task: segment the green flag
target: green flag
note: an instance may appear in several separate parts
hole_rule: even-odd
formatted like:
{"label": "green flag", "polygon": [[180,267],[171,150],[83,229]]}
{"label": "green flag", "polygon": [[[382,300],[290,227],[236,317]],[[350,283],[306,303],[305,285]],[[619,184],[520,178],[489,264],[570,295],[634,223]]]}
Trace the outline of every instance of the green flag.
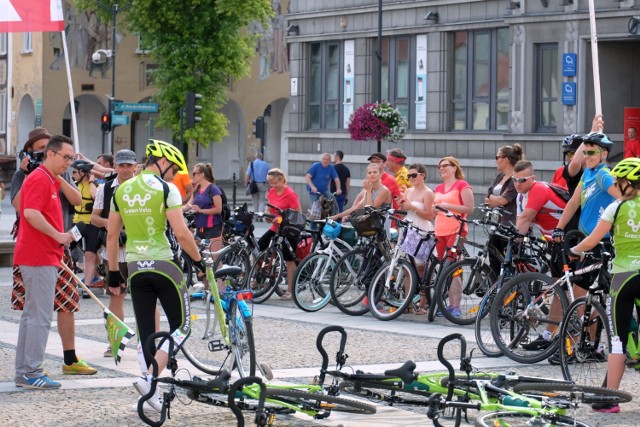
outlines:
{"label": "green flag", "polygon": [[105,307],[103,312],[105,320],[105,325],[108,335],[109,344],[116,363],[120,362],[122,354],[127,344],[131,338],[135,336],[134,332],[116,316]]}

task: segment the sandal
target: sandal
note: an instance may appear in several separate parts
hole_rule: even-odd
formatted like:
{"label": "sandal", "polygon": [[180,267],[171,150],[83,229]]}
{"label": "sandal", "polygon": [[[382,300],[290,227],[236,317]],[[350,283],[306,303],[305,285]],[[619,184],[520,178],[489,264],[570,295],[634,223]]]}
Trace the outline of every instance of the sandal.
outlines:
{"label": "sandal", "polygon": [[280,296],[281,300],[291,300],[292,298],[292,297],[291,293],[287,292],[284,293],[284,294]]}
{"label": "sandal", "polygon": [[418,315],[425,315],[427,314],[427,310],[425,308],[421,307],[413,314]]}

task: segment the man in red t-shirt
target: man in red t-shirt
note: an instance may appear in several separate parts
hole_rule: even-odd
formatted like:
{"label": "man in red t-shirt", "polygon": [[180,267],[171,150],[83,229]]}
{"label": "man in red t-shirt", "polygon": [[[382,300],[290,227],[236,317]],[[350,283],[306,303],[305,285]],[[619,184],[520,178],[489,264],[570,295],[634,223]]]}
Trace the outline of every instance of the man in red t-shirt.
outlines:
{"label": "man in red t-shirt", "polygon": [[627,129],[627,133],[628,139],[624,143],[624,158],[633,157],[640,157],[640,141],[637,140],[637,133],[635,127],[630,127]]}
{"label": "man in red t-shirt", "polygon": [[403,194],[399,186],[394,177],[390,174],[384,171],[385,165],[387,161],[387,157],[381,153],[374,153],[367,159],[372,163],[378,164],[380,168],[381,174],[381,180],[382,184],[390,190],[392,198],[392,205],[393,209],[399,209],[399,204],[398,202],[402,200]]}
{"label": "man in red t-shirt", "polygon": [[20,210],[20,224],[14,254],[14,263],[20,267],[26,292],[24,306],[20,320],[18,340],[16,347],[16,383],[26,388],[51,389],[60,388],[61,384],[45,376],[42,366],[53,314],[52,303],[64,246],[73,240],[71,233],[64,233],[61,203],[59,193],[61,176],[67,169],[74,158],[73,142],[65,136],[53,136],[46,146],[45,161],[26,178],[21,189]]}

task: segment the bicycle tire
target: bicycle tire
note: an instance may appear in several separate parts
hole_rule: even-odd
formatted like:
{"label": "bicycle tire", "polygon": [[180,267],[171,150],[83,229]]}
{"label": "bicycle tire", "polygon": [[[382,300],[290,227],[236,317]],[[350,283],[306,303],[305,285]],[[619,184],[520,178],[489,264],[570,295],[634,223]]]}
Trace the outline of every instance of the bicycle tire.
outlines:
{"label": "bicycle tire", "polygon": [[[573,382],[590,386],[606,386],[607,366],[607,359],[610,352],[611,333],[606,312],[600,303],[592,300],[591,307],[587,307],[587,296],[574,300],[568,309],[562,324],[560,332],[560,362],[564,379]],[[586,317],[587,325],[583,324]]]}
{"label": "bicycle tire", "polygon": [[413,383],[401,388],[396,385],[391,384],[386,388],[383,383],[369,383],[365,381],[358,381],[346,380],[339,383],[339,391],[374,402],[384,402],[390,405],[397,404],[428,405],[428,400],[432,393],[427,390],[420,389],[420,386],[413,388]]}
{"label": "bicycle tire", "polygon": [[[440,274],[436,288],[436,299],[443,316],[452,323],[460,325],[470,325],[475,322],[482,297],[476,294],[480,292],[483,296],[486,291],[496,280],[495,274],[491,268],[485,264],[478,265],[478,258],[465,258],[449,265],[449,267]],[[450,302],[451,287],[455,285],[454,281],[460,281],[460,301],[459,305],[460,315],[458,318],[449,310]]]}
{"label": "bicycle tire", "polygon": [[232,244],[229,246],[225,247],[215,260],[212,268],[215,273],[222,265],[236,266],[241,268],[242,272],[238,277],[238,281],[231,281],[235,284],[234,289],[237,290],[243,288],[252,266],[251,261],[247,252],[243,247],[237,244]]}
{"label": "bicycle tire", "polygon": [[503,355],[502,352],[495,342],[491,328],[491,320],[489,315],[493,301],[497,292],[498,284],[496,283],[489,289],[483,298],[479,306],[478,314],[476,318],[474,326],[475,330],[475,337],[478,347],[486,357],[499,357]]}
{"label": "bicycle tire", "polygon": [[551,383],[536,383],[524,382],[513,385],[514,392],[531,396],[550,397],[557,399],[570,400],[571,393],[579,392],[583,394],[582,402],[589,404],[597,403],[606,404],[619,404],[628,402],[632,400],[632,395],[623,391],[606,388],[573,384]]}
{"label": "bicycle tire", "polygon": [[429,265],[427,275],[425,278],[425,285],[426,287],[425,292],[427,299],[428,306],[427,309],[427,320],[430,322],[434,322],[437,309],[436,294],[435,294],[438,278],[444,267],[447,267],[438,258],[432,255],[429,261]]}
{"label": "bicycle tire", "polygon": [[256,352],[251,318],[246,317],[239,306],[239,302],[232,299],[229,304],[229,323],[228,323],[231,342],[231,350],[235,357],[233,368],[237,370],[240,377],[254,376],[256,365]]}
{"label": "bicycle tire", "polygon": [[[369,287],[368,296],[368,300],[369,312],[377,319],[386,321],[395,319],[405,312],[407,308],[413,302],[413,298],[416,294],[417,282],[417,272],[413,266],[408,260],[400,258],[392,266],[391,262],[385,263],[377,272]],[[404,282],[408,279],[408,283]]]}
{"label": "bicycle tire", "polygon": [[248,289],[253,290],[253,301],[258,304],[267,300],[273,293],[278,283],[283,278],[284,263],[281,251],[275,247],[271,247],[260,253],[256,261],[253,265],[249,274],[247,285]]}
{"label": "bicycle tire", "polygon": [[179,259],[180,264],[180,268],[182,269],[184,277],[187,287],[191,287],[194,283],[193,276],[193,266],[192,261],[185,251],[181,251]]}
{"label": "bicycle tire", "polygon": [[190,312],[191,332],[188,340],[185,341],[181,348],[184,355],[195,367],[204,372],[211,375],[217,375],[223,366],[229,352],[216,351],[212,351],[211,343],[222,343],[222,335],[219,329],[219,323],[213,302],[204,299],[206,292],[201,294],[190,298]]}
{"label": "bicycle tire", "polygon": [[[565,293],[558,285],[551,287],[555,281],[550,277],[540,273],[525,273],[516,276],[509,280],[497,293],[490,312],[492,333],[496,344],[505,356],[520,363],[534,363],[544,360],[554,353],[559,348],[558,327],[552,341],[545,347],[524,348],[538,338],[549,324],[560,324],[568,305]],[[553,319],[549,316],[551,302],[557,298],[560,304],[561,311],[558,319]]]}
{"label": "bicycle tire", "polygon": [[293,288],[293,299],[295,304],[302,310],[308,312],[315,312],[325,307],[331,299],[330,288],[330,278],[337,260],[331,259],[326,253],[317,253],[305,258],[296,269]]}
{"label": "bicycle tire", "polygon": [[567,416],[563,416],[551,414],[541,414],[537,416],[532,416],[525,413],[509,411],[498,411],[478,415],[475,419],[474,423],[476,427],[510,426],[515,427],[519,426],[526,427],[537,425],[553,427],[554,426],[561,427],[566,426],[591,427],[585,423]]}
{"label": "bicycle tire", "polygon": [[[376,407],[367,403],[357,401],[340,397],[325,395],[318,393],[311,393],[303,390],[271,388],[267,387],[266,392],[266,396],[270,399],[279,400],[293,404],[302,408],[319,410],[328,409],[332,411],[359,414],[376,414]],[[335,405],[335,407],[327,408],[323,408],[323,405]]]}
{"label": "bicycle tire", "polygon": [[332,301],[343,313],[354,316],[364,315],[370,310],[366,302],[367,290],[371,281],[381,264],[380,259],[369,254],[372,252],[370,248],[358,248],[345,254],[337,263],[331,276],[330,292]]}

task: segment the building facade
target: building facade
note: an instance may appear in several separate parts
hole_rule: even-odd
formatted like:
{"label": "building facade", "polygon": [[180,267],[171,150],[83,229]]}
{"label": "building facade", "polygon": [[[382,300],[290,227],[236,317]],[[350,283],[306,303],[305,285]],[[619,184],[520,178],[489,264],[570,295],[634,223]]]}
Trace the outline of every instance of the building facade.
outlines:
{"label": "building facade", "polygon": [[[290,114],[287,138],[291,181],[299,194],[305,194],[304,173],[325,152],[343,151],[355,185],[360,185],[368,155],[376,150],[376,142],[350,141],[347,129],[350,112],[364,103],[384,99],[396,105],[405,116],[409,125],[405,139],[397,145],[382,143],[383,151],[396,146],[404,150],[411,161],[427,164],[429,185],[440,182],[435,166],[442,156],[454,156],[459,159],[479,203],[495,175],[494,155],[500,146],[519,143],[524,146],[526,157],[534,162],[539,179],[550,180],[553,172],[561,163],[561,140],[568,134],[589,132],[595,108],[588,0],[433,0],[429,1],[353,0],[310,0],[292,3],[288,21],[295,34],[288,38],[291,63]],[[621,153],[624,131],[624,108],[640,105],[640,88],[633,83],[638,80],[640,68],[636,67],[639,43],[635,35],[640,4],[635,0],[596,0],[595,4],[601,93],[606,132],[617,144],[613,154]],[[377,47],[379,26],[381,31],[381,50]]]}

